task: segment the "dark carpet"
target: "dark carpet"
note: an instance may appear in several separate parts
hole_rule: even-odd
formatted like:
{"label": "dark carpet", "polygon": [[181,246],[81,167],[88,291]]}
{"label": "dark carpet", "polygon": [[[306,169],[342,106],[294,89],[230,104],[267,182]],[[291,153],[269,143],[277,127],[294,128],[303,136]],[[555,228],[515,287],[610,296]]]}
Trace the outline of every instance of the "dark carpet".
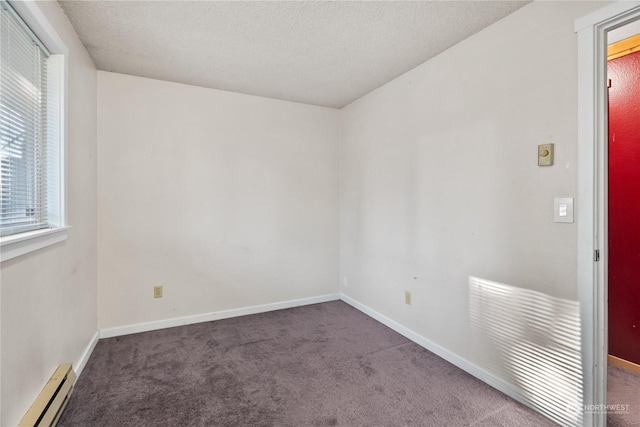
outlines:
{"label": "dark carpet", "polygon": [[341,301],[326,303],[100,340],[79,379],[59,426],[426,426],[545,426],[553,423]]}
{"label": "dark carpet", "polygon": [[608,366],[607,402],[610,407],[607,412],[607,425],[610,427],[619,427],[640,426],[640,375],[614,366]]}

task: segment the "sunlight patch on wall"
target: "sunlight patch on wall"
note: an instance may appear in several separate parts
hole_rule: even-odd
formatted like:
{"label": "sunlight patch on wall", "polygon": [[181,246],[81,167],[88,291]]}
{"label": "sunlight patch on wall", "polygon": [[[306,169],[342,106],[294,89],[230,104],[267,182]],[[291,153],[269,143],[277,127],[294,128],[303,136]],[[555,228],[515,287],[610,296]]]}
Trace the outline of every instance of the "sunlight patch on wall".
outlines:
{"label": "sunlight patch on wall", "polygon": [[469,277],[469,310],[472,327],[489,338],[501,356],[504,369],[512,383],[521,389],[523,397],[535,408],[562,425],[582,425],[582,410],[583,402],[579,307],[578,302],[552,297],[543,293],[473,277]]}

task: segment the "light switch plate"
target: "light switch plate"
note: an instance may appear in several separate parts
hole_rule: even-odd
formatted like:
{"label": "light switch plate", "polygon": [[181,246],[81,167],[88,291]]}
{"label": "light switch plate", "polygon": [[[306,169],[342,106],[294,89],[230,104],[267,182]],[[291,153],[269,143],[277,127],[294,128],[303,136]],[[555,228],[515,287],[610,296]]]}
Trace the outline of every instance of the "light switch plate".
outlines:
{"label": "light switch plate", "polygon": [[538,166],[548,166],[553,165],[554,159],[554,143],[547,143],[538,145]]}
{"label": "light switch plate", "polygon": [[574,223],[574,217],[573,198],[554,198],[554,221],[558,223]]}

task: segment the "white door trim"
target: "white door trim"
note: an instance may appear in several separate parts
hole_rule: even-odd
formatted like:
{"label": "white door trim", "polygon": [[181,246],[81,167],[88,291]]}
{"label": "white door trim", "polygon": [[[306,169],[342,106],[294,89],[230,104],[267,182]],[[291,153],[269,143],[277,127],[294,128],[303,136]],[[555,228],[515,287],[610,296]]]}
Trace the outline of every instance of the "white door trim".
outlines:
{"label": "white door trim", "polygon": [[[607,32],[640,18],[640,1],[619,1],[575,21],[575,29],[578,34],[578,198],[580,205],[578,212],[578,296],[580,305],[582,329],[583,387],[584,405],[598,405],[585,407],[584,426],[606,426],[606,406],[607,354],[607,208],[607,97],[606,38]],[[601,259],[597,263],[593,255],[597,249]]]}

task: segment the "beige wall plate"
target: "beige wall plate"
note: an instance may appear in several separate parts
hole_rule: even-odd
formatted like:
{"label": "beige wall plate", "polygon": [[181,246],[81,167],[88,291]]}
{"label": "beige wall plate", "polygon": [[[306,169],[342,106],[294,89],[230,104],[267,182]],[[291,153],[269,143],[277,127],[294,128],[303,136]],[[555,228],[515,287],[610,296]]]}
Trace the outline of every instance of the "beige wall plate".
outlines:
{"label": "beige wall plate", "polygon": [[538,145],[538,166],[548,166],[553,165],[554,157],[554,144],[550,143],[542,144]]}

